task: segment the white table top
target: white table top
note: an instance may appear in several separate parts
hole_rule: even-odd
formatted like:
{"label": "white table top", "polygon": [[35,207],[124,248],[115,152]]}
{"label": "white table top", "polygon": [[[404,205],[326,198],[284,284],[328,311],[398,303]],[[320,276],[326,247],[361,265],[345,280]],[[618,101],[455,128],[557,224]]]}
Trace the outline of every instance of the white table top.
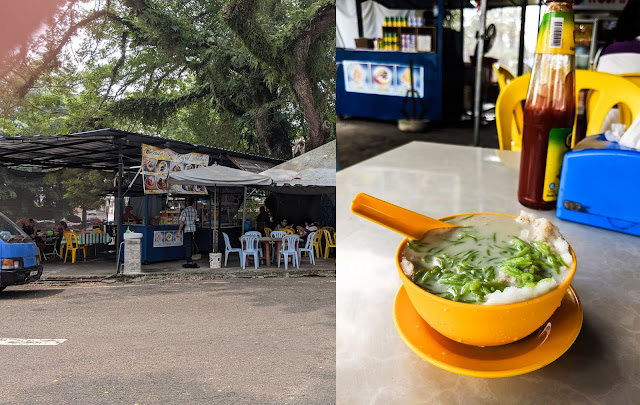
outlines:
{"label": "white table top", "polygon": [[[516,199],[520,153],[453,145],[413,142],[338,172],[337,220],[341,229],[338,251],[336,334],[337,402],[341,404],[494,403],[538,404],[543,403],[634,403],[640,398],[640,238],[558,219],[553,211],[534,211],[521,206]],[[542,369],[520,376],[492,379],[468,377],[445,371],[423,360],[404,343],[395,329],[392,312],[393,301],[401,285],[393,258],[403,236],[350,213],[350,206],[354,197],[359,191],[435,218],[466,212],[494,212],[518,215],[522,209],[549,219],[558,226],[575,251],[578,267],[572,283],[583,305],[584,321],[578,338],[564,355]]]}

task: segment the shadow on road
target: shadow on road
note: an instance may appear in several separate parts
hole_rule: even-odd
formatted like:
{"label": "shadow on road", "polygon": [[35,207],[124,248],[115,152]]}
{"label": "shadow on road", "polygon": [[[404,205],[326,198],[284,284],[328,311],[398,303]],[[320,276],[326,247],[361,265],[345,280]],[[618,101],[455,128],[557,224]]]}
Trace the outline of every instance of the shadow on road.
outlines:
{"label": "shadow on road", "polygon": [[32,299],[37,299],[49,297],[57,295],[63,292],[65,290],[62,288],[55,289],[47,289],[39,290],[35,289],[25,290],[12,290],[8,289],[0,292],[0,300],[3,301],[15,300]]}

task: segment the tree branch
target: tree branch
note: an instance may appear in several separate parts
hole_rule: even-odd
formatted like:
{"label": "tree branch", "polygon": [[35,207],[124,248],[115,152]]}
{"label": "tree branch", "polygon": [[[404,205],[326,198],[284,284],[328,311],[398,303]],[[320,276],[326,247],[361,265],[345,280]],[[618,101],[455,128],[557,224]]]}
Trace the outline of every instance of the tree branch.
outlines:
{"label": "tree branch", "polygon": [[126,58],[126,51],[128,35],[128,31],[124,31],[122,34],[120,47],[121,49],[121,55],[120,57],[114,66],[111,73],[110,82],[108,87],[100,104],[100,108],[107,99],[112,88],[116,80],[119,69],[123,66]]}
{"label": "tree branch", "polygon": [[101,10],[96,12],[95,12],[76,23],[70,26],[68,30],[64,33],[63,37],[55,47],[51,48],[43,55],[42,62],[27,78],[27,80],[17,88],[17,93],[20,97],[24,97],[41,75],[56,66],[57,60],[57,56],[73,35],[80,29],[92,22],[108,14],[106,10]]}

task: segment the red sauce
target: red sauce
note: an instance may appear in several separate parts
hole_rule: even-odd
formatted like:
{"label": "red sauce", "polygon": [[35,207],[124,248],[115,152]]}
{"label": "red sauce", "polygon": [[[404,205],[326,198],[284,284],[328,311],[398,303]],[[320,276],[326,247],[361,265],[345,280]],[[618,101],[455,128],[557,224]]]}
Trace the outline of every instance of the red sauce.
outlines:
{"label": "red sauce", "polygon": [[547,163],[547,153],[549,142],[549,133],[552,128],[565,128],[572,127],[574,123],[575,107],[573,96],[573,91],[568,92],[564,89],[573,89],[573,74],[568,74],[564,82],[555,86],[567,86],[561,89],[550,89],[551,95],[551,103],[548,97],[538,95],[534,106],[531,99],[527,100],[524,110],[522,148],[519,178],[518,199],[521,204],[530,208],[544,210],[554,209],[557,201],[544,201],[543,196],[544,181]]}

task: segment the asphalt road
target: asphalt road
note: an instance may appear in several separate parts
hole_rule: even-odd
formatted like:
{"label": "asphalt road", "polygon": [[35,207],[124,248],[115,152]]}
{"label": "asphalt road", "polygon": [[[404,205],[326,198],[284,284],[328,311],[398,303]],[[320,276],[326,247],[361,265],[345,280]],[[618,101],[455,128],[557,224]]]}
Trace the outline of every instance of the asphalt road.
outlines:
{"label": "asphalt road", "polygon": [[[38,285],[8,288],[0,294],[1,321],[0,334],[0,404],[331,404],[335,403],[335,278],[308,277],[303,278],[237,279],[213,281],[161,281],[102,284],[87,283],[68,286]],[[39,341],[7,339],[44,339]]]}

